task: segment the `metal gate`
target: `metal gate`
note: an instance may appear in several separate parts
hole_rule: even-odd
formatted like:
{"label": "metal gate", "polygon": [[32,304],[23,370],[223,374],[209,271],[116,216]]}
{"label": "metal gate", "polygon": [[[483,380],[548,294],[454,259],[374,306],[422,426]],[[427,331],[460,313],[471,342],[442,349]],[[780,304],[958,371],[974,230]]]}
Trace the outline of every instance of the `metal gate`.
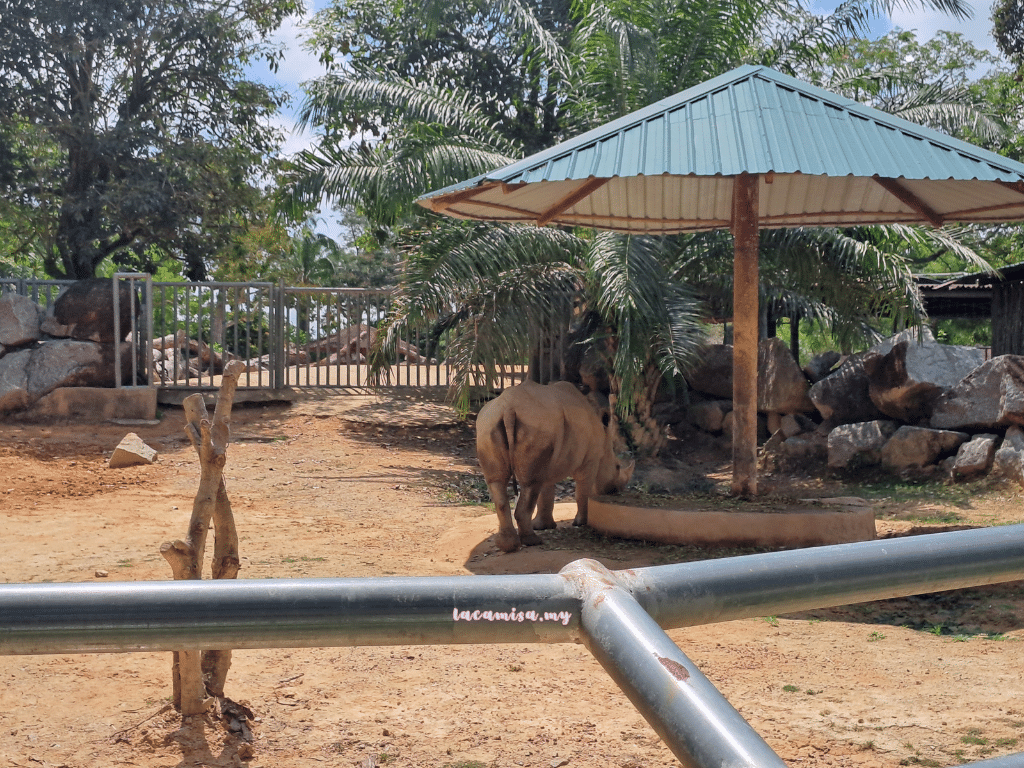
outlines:
{"label": "metal gate", "polygon": [[[231,360],[241,360],[247,365],[238,382],[239,388],[362,388],[371,384],[370,359],[380,326],[389,315],[391,292],[365,289],[287,287],[280,283],[158,283],[153,284],[154,352],[159,386],[169,389],[190,389],[219,386],[223,366]],[[447,387],[451,380],[449,367],[437,352],[444,339],[430,343],[429,330],[410,329],[396,346],[395,357],[379,382],[385,386]]]}

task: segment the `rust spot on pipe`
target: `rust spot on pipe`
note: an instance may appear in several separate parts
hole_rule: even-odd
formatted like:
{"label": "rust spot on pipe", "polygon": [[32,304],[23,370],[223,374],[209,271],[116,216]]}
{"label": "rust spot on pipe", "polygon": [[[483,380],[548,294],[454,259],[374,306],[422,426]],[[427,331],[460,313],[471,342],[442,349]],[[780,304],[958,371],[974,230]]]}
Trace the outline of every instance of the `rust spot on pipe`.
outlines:
{"label": "rust spot on pipe", "polygon": [[673,659],[657,656],[659,661],[669,672],[674,678],[680,681],[686,681],[689,677],[689,673],[683,665]]}

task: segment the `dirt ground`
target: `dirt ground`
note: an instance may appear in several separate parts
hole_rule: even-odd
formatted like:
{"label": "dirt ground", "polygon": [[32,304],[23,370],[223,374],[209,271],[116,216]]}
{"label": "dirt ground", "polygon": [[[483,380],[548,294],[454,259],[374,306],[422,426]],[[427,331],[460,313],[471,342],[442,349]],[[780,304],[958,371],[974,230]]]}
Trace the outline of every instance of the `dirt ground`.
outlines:
{"label": "dirt ground", "polygon": [[[298,649],[236,651],[226,687],[228,696],[252,710],[251,732],[231,733],[215,714],[183,720],[170,707],[170,653],[0,657],[0,768],[230,766],[293,768],[316,766],[483,768],[520,766],[642,768],[678,763],[582,645],[497,645]],[[496,523],[475,465],[472,428],[442,406],[413,399],[338,396],[282,404],[236,405],[225,475],[241,538],[242,578],[479,574],[553,572],[579,557],[594,557],[613,569],[736,554],[732,551],[611,540],[569,525],[574,509],[568,500],[557,505],[558,530],[546,532],[544,545],[505,555],[492,546]],[[790,766],[898,766],[945,766],[1024,750],[1024,594],[1019,583],[670,631],[671,637]],[[0,578],[7,582],[137,581],[171,578],[159,545],[184,536],[199,478],[199,463],[184,433],[184,411],[167,406],[158,424],[0,424],[0,520],[4,541]],[[1019,489],[986,485],[916,489],[894,483],[874,492],[813,475],[765,479],[780,492],[807,497],[863,494],[875,507],[879,536],[901,535],[959,525],[989,525],[1024,520]],[[728,482],[728,464],[724,453],[680,441],[666,453],[682,483],[707,490]],[[154,465],[109,470],[109,454],[127,432],[135,432],[160,453]]]}

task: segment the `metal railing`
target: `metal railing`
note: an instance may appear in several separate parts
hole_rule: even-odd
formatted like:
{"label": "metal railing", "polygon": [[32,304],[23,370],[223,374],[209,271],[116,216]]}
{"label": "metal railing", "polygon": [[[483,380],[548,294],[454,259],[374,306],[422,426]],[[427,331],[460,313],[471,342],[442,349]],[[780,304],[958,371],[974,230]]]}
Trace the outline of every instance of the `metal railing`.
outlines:
{"label": "metal railing", "polygon": [[30,278],[17,278],[0,276],[0,295],[11,293],[28,297],[45,308],[49,308],[63,290],[76,281],[72,280],[54,280]]}
{"label": "metal railing", "polygon": [[[572,562],[558,574],[495,576],[145,582],[0,585],[0,653],[4,655],[209,649],[488,643],[584,643],[685,767],[692,768],[781,768],[786,765],[664,632],[670,629],[1024,579],[1024,524],[821,547],[611,572],[592,559]],[[974,763],[979,768],[1018,768],[1024,764],[1024,753]]]}

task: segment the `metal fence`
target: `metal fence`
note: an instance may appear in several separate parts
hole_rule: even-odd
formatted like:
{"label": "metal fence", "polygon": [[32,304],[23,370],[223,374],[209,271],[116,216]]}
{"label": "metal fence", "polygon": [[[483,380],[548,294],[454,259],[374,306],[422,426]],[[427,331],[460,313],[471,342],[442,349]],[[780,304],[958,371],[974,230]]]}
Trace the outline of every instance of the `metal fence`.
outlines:
{"label": "metal fence", "polygon": [[[279,282],[153,282],[148,275],[120,273],[111,279],[131,284],[131,301],[138,301],[138,314],[132,311],[132,326],[120,336],[130,335],[134,375],[131,383],[154,384],[166,390],[192,390],[219,387],[224,366],[231,360],[242,360],[246,366],[238,381],[238,389],[333,388],[365,388],[371,383],[370,358],[380,327],[391,311],[392,295],[390,291],[344,288],[289,287]],[[407,328],[397,342],[393,359],[380,370],[380,386],[449,387],[454,373],[447,359],[448,335],[426,326]],[[51,308],[62,290],[75,281],[0,278],[0,293],[12,292],[27,296],[46,308]],[[485,387],[504,387],[516,383],[525,377],[526,361],[507,360],[482,362],[472,374]]]}
{"label": "metal fence", "polygon": [[[501,576],[35,584],[0,584],[0,655],[261,648],[492,643],[584,643],[685,767],[692,768],[784,768],[785,764],[663,630],[1024,579],[1024,524],[778,552],[611,572],[593,560],[576,560],[557,574]],[[974,764],[988,768],[1021,768],[1024,752]]]}

